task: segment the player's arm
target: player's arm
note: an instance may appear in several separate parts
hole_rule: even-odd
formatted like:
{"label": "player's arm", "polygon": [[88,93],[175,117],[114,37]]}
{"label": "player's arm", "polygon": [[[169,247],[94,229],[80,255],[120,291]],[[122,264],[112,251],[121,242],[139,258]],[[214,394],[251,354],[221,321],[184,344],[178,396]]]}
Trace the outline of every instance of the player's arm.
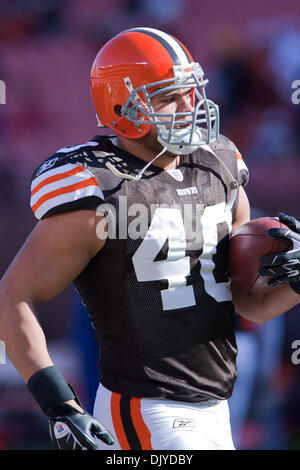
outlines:
{"label": "player's arm", "polygon": [[289,285],[278,286],[275,290],[265,294],[251,293],[245,291],[232,282],[231,288],[233,297],[233,301],[236,310],[240,315],[249,320],[258,323],[264,323],[288,311],[300,302],[300,295],[294,292]]}
{"label": "player's arm", "polygon": [[232,234],[234,234],[240,227],[250,221],[250,206],[248,198],[246,193],[243,187],[239,185],[239,199],[232,226]]}
{"label": "player's arm", "polygon": [[[246,319],[259,323],[263,323],[287,311],[292,308],[300,302],[300,296],[289,284],[287,277],[284,285],[277,285],[277,288],[272,291],[265,294],[250,293],[242,289],[234,283],[231,284],[231,288],[233,297],[233,302],[238,313]],[[244,190],[240,187],[239,201],[235,218],[233,222],[233,233],[242,225],[250,220],[250,210],[247,196]],[[270,271],[267,271],[268,264],[265,265],[265,275],[270,275]],[[267,259],[264,261],[272,264],[272,260]],[[300,254],[294,256],[299,260]],[[283,264],[286,256],[283,253]],[[278,284],[281,282],[278,279]]]}
{"label": "player's arm", "polygon": [[38,369],[52,364],[47,352],[44,336],[35,313],[35,307],[39,304],[53,298],[63,291],[83,270],[95,254],[103,246],[104,241],[97,238],[95,225],[97,221],[94,211],[77,211],[51,217],[39,222],[13,261],[0,283],[0,305],[1,339],[5,341],[6,349],[15,366],[26,382]]}
{"label": "player's arm", "polygon": [[93,211],[86,210],[67,213],[53,216],[39,222],[13,261],[0,283],[0,339],[4,341],[8,355],[27,384],[32,384],[31,391],[44,411],[52,406],[50,394],[45,393],[54,383],[53,392],[53,400],[60,399],[64,402],[68,402],[78,408],[74,393],[70,392],[57,373],[48,352],[44,333],[37,318],[35,306],[56,296],[66,288],[83,270],[94,256],[104,245],[105,239],[99,239],[96,233],[96,226],[101,218]]}

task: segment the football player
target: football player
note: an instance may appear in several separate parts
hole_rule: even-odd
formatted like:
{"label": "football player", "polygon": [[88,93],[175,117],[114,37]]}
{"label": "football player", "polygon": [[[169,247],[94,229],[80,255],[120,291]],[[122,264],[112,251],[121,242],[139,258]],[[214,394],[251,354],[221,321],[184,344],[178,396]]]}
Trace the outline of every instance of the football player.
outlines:
{"label": "football player", "polygon": [[[266,295],[250,294],[231,284],[226,271],[226,256],[230,234],[249,220],[249,204],[244,188],[248,179],[248,170],[233,142],[219,134],[219,111],[217,105],[206,97],[206,80],[202,69],[182,43],[169,34],[150,28],[134,28],[122,32],[108,42],[97,54],[91,71],[91,89],[99,125],[110,128],[107,136],[94,136],[89,142],[60,149],[33,173],[31,189],[31,208],[39,221],[1,281],[1,337],[13,362],[49,420],[53,447],[60,449],[101,449],[166,450],[233,449],[227,401],[232,392],[236,376],[236,345],[234,331],[235,310],[245,317],[258,322],[264,322],[290,309],[300,301],[299,250],[299,223],[292,218],[288,219],[290,231],[282,233],[273,230],[271,236],[285,236],[292,246],[291,255],[283,254],[274,259],[263,259],[265,274],[272,267],[276,272],[274,283],[285,283]],[[45,337],[35,313],[38,304],[54,297],[73,282],[86,305],[99,343],[100,378],[93,416],[86,413],[75,392],[66,382],[48,354]]]}

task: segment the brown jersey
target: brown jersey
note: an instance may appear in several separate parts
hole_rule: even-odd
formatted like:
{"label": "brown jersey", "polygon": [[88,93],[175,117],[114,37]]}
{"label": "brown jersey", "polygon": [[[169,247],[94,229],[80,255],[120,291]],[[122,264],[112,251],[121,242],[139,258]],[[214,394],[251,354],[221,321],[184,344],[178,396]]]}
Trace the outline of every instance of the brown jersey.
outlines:
{"label": "brown jersey", "polygon": [[[233,199],[233,179],[244,186],[248,178],[247,168],[233,143],[223,136],[208,149],[202,148],[184,158],[176,170],[164,170],[154,165],[149,166],[139,181],[124,178],[120,174],[134,176],[145,166],[145,162],[117,147],[113,137],[95,137],[85,144],[61,149],[38,168],[33,175],[31,207],[39,219],[68,211],[93,209],[105,214],[108,222],[108,237],[104,247],[73,282],[88,310],[99,345],[100,382],[110,390],[125,395],[145,397],[161,397],[194,402],[212,398],[227,399],[231,394],[236,375],[236,345],[234,332],[235,316],[226,264],[227,250],[232,223],[237,204],[237,198]],[[121,173],[116,174],[107,167],[108,162]],[[102,228],[99,224],[99,237]]]}

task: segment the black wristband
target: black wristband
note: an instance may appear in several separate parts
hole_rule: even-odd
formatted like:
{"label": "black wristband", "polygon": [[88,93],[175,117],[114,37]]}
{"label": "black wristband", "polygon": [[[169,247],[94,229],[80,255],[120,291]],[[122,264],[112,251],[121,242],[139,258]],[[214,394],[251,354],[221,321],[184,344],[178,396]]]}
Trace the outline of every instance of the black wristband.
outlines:
{"label": "black wristband", "polygon": [[75,395],[59,371],[55,366],[49,366],[38,371],[30,377],[27,383],[27,387],[45,414],[51,413],[53,408],[64,403],[69,400],[75,399]]}

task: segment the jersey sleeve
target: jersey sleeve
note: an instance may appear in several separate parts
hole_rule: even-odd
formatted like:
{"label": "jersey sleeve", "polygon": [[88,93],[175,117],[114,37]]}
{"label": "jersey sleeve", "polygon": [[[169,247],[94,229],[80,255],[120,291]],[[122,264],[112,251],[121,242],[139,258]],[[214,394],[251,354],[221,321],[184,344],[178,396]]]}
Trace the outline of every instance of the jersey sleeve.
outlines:
{"label": "jersey sleeve", "polygon": [[237,148],[235,147],[237,165],[238,183],[240,185],[244,187],[246,186],[249,180],[249,172],[247,167],[243,159],[241,154]]}
{"label": "jersey sleeve", "polygon": [[98,181],[91,171],[85,167],[77,164],[67,163],[60,163],[58,158],[47,161],[37,169],[33,175],[31,182],[31,196],[30,205],[37,219],[41,220],[52,215],[64,212],[86,209],[96,209],[104,199],[103,193]]}

